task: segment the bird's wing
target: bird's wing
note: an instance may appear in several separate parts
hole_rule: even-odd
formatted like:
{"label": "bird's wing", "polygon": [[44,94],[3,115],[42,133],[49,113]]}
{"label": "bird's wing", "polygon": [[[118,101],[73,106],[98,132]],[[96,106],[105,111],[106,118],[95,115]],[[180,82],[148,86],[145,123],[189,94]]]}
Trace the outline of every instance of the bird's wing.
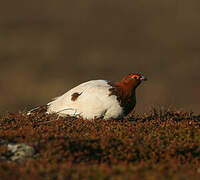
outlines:
{"label": "bird's wing", "polygon": [[[73,107],[78,104],[82,104],[85,102],[83,101],[91,102],[91,100],[94,100],[95,96],[97,99],[97,96],[101,96],[102,93],[104,94],[106,93],[101,92],[107,90],[112,87],[109,85],[107,81],[103,80],[94,80],[83,83],[73,88],[61,96],[52,101],[47,104],[51,110],[55,111],[59,111],[64,108],[69,107]],[[74,102],[72,98],[74,94],[76,94],[79,96],[74,100]]]}

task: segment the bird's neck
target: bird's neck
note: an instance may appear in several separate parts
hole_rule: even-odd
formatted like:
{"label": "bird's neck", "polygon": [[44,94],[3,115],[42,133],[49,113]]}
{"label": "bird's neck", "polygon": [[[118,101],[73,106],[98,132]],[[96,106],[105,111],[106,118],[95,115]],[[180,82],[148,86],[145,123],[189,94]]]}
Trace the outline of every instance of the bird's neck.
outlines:
{"label": "bird's neck", "polygon": [[135,88],[134,83],[126,83],[122,82],[119,82],[115,83],[115,86],[123,96],[125,98],[135,97]]}
{"label": "bird's neck", "polygon": [[133,109],[136,103],[135,89],[134,86],[130,86],[130,83],[129,85],[124,83],[119,82],[117,83],[112,84],[113,88],[110,89],[111,92],[110,95],[116,95],[118,100],[119,100],[120,106],[123,107],[124,115],[126,115],[130,113]]}

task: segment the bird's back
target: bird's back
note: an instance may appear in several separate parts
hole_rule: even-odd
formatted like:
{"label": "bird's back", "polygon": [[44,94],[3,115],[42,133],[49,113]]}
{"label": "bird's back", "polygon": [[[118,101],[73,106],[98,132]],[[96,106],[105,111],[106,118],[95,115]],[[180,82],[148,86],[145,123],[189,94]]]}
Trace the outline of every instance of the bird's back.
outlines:
{"label": "bird's back", "polygon": [[62,116],[69,115],[73,116],[77,116],[79,115],[86,119],[101,118],[107,119],[111,117],[116,117],[122,116],[122,109],[120,106],[116,96],[110,96],[110,89],[113,87],[107,82],[109,81],[101,80],[93,80],[81,84],[73,88],[64,94],[48,104],[48,110],[46,110],[50,113],[57,113]]}

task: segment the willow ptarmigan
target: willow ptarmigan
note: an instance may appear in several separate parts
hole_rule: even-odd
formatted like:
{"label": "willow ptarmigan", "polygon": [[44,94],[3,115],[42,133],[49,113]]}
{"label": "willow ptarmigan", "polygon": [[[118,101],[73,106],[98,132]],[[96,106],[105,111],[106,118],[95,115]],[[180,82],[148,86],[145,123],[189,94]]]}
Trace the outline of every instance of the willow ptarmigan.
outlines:
{"label": "willow ptarmigan", "polygon": [[[115,119],[120,118],[127,115],[134,109],[136,102],[136,98],[135,91],[139,84],[146,79],[143,75],[131,73],[127,76],[123,78],[120,82],[112,82],[105,80],[92,80],[81,84],[73,88],[61,96],[57,97],[52,101],[47,104],[42,110],[49,114],[54,113],[58,114],[60,116],[72,116],[81,117],[88,120],[101,118],[106,120],[111,119]],[[27,113],[29,114],[35,111],[40,108],[36,108]]]}

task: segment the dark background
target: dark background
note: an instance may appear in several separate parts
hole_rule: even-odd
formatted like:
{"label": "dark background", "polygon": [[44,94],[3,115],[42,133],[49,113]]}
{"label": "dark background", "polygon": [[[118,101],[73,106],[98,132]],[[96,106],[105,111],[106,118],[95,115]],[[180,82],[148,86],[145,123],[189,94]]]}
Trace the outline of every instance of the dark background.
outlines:
{"label": "dark background", "polygon": [[1,2],[0,11],[0,88],[1,92],[0,101],[0,112],[14,112],[39,105],[49,102],[51,98],[60,95],[75,86],[82,82],[93,79],[104,79],[116,81],[131,72],[143,72],[150,80],[141,85],[137,91],[137,97],[138,101],[136,109],[137,112],[146,112],[150,107],[162,105],[167,106],[171,105],[175,107],[200,113],[200,82],[200,0],[153,0],[149,1],[145,0],[103,0],[99,1],[89,0],[55,0],[26,0],[11,1],[9,0]]}

